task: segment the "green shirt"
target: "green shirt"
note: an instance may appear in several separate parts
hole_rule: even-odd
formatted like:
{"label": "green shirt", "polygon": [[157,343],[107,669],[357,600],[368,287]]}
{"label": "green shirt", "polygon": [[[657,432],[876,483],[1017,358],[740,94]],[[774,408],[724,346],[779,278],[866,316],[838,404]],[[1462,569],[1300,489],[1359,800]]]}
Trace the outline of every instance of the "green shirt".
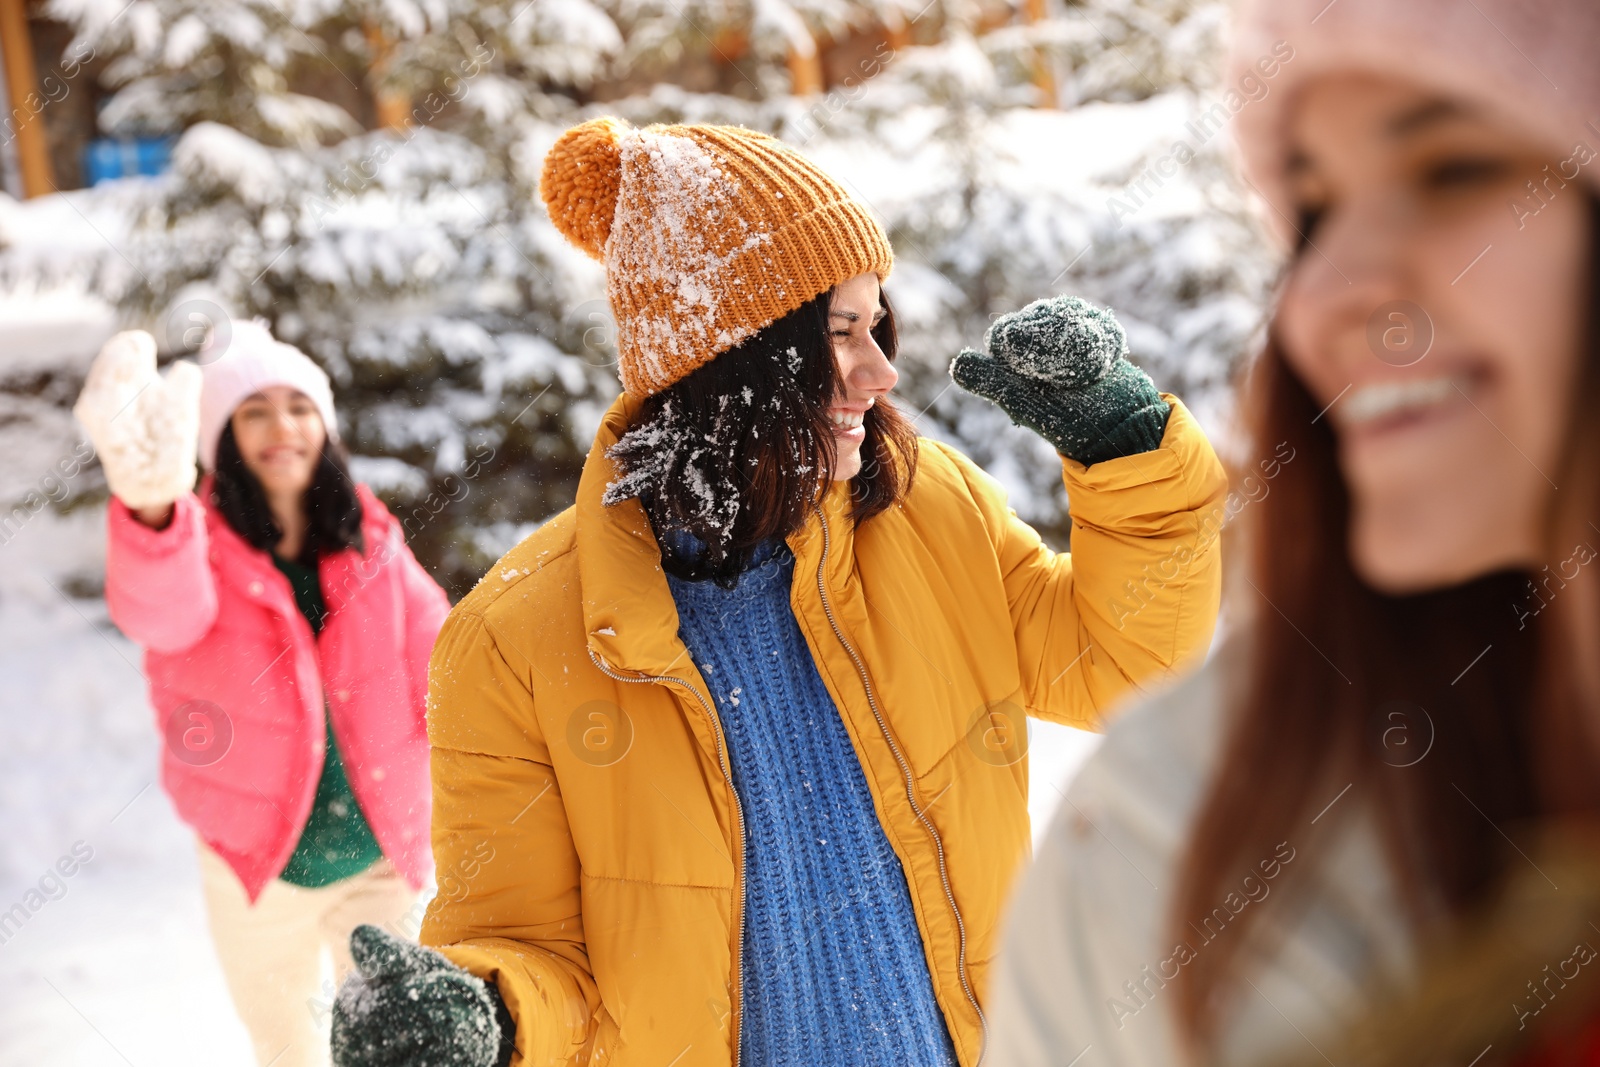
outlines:
{"label": "green shirt", "polygon": [[[308,888],[333,884],[365,871],[383,854],[352,792],[325,707],[326,753],[311,811],[295,850],[279,877],[286,882]],[[297,605],[315,635],[320,633],[327,614],[315,566],[283,559],[275,553],[268,553],[277,567],[289,579]]]}

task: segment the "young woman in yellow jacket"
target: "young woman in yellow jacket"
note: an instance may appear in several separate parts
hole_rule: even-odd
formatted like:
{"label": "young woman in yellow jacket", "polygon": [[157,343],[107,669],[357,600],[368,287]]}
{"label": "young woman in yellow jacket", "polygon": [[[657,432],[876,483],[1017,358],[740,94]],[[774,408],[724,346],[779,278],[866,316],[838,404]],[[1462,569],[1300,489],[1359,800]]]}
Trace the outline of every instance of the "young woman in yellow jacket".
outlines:
{"label": "young woman in yellow jacket", "polygon": [[625,391],[602,420],[574,504],[506,555],[449,617],[433,654],[430,707],[438,886],[417,948],[364,927],[352,941],[360,972],[341,993],[333,1035],[337,1063],[712,1065],[977,1064],[986,1039],[985,995],[1003,901],[1028,848],[1026,713],[1090,729],[1130,690],[1164,678],[1208,647],[1220,591],[1216,527],[1226,483],[1213,451],[1187,411],[1127,361],[1124,335],[1109,313],[1063,297],[999,319],[981,352],[962,352],[951,374],[1056,445],[1073,509],[1073,554],[1052,552],[1008,507],[998,485],[952,447],[918,437],[887,398],[896,381],[894,319],[880,287],[893,261],[884,231],[836,182],[779,141],[738,127],[628,125],[604,118],[568,130],[546,160],[541,192],[558,228],[606,266]]}

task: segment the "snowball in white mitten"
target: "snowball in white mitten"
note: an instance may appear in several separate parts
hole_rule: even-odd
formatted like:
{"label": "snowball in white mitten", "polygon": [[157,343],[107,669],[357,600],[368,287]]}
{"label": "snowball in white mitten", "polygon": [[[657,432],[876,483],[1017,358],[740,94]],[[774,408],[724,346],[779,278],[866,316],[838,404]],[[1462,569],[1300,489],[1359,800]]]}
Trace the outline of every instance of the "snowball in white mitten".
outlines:
{"label": "snowball in white mitten", "polygon": [[125,331],[110,338],[94,361],[73,411],[89,435],[101,461],[111,492],[130,508],[160,507],[171,503],[195,485],[201,370],[193,361],[179,360],[164,377],[157,372],[155,340],[148,332]]}

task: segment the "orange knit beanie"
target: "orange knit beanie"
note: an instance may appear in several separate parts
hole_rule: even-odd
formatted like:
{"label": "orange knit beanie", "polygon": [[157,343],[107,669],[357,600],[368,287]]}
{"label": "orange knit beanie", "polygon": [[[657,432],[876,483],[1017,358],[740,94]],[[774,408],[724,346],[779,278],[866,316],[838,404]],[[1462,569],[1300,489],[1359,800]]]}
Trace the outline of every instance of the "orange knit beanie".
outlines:
{"label": "orange knit beanie", "polygon": [[740,127],[704,125],[656,125],[640,128],[608,116],[567,129],[542,165],[541,195],[552,221],[568,240],[605,265],[608,297],[618,328],[619,371],[624,389],[639,396],[656,393],[836,284],[869,271],[887,279],[893,257],[886,234],[865,207],[815,165],[775,138]]}

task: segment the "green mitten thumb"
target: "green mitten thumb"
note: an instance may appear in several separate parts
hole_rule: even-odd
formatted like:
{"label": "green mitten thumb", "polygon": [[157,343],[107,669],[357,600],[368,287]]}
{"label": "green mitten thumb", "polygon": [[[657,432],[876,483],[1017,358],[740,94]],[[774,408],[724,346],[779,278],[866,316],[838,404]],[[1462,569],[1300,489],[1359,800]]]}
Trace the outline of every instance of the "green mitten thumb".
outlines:
{"label": "green mitten thumb", "polygon": [[983,397],[1003,407],[1014,421],[1048,437],[1046,433],[1032,416],[1038,413],[1029,410],[1013,411],[1002,399],[1016,397],[1024,401],[1037,390],[1038,382],[1030,379],[999,360],[985,353],[968,348],[960,351],[950,364],[949,373],[954,382],[967,391]]}

